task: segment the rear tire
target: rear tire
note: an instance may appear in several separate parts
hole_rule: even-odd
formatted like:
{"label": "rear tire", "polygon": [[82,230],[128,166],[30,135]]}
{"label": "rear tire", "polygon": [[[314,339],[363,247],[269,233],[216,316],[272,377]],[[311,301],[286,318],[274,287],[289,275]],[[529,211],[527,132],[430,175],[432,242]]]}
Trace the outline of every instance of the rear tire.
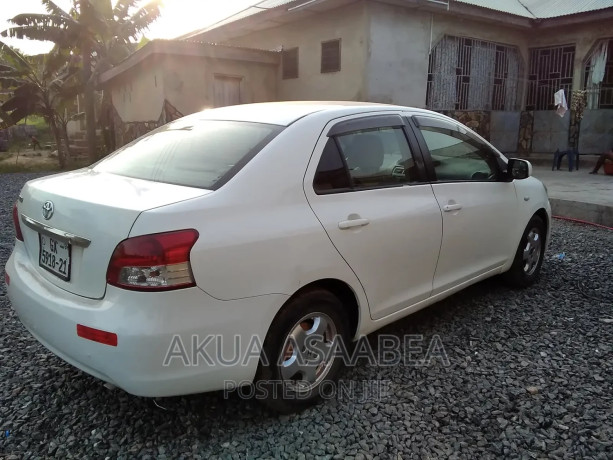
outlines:
{"label": "rear tire", "polygon": [[512,265],[510,269],[503,274],[503,278],[510,286],[521,288],[528,287],[537,281],[540,276],[540,272],[543,261],[545,249],[546,228],[544,222],[540,217],[535,215],[530,220],[523,234]]}
{"label": "rear tire", "polygon": [[[270,408],[281,413],[292,413],[303,409],[320,400],[322,387],[334,382],[342,365],[342,357],[332,352],[327,360],[324,352],[330,349],[336,340],[347,341],[349,333],[348,322],[341,302],[334,294],[322,289],[313,289],[300,294],[288,302],[274,320],[265,339],[261,358],[256,377],[256,386],[265,391],[258,393],[258,399]],[[321,355],[317,355],[317,351],[321,351]]]}

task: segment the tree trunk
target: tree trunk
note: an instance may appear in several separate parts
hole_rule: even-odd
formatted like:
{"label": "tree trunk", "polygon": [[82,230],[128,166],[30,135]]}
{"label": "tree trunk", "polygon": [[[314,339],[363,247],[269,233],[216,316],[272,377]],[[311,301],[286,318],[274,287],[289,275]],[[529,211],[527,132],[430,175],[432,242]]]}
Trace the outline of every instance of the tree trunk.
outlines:
{"label": "tree trunk", "polygon": [[64,153],[62,149],[62,139],[60,134],[60,130],[59,130],[55,120],[51,119],[47,121],[53,133],[56,143],[58,156],[58,160],[60,168],[64,169],[66,165],[66,159]]}
{"label": "tree trunk", "polygon": [[67,130],[67,122],[62,122],[62,133],[64,140],[66,148],[66,156],[65,154],[66,161],[70,161],[72,157],[71,152],[69,141],[69,138]]}
{"label": "tree trunk", "polygon": [[84,100],[86,124],[86,129],[89,160],[93,163],[97,161],[96,140],[95,98],[95,90],[92,80],[92,62],[91,49],[88,44],[84,44],[82,53],[83,71],[83,78],[85,87],[84,94]]}

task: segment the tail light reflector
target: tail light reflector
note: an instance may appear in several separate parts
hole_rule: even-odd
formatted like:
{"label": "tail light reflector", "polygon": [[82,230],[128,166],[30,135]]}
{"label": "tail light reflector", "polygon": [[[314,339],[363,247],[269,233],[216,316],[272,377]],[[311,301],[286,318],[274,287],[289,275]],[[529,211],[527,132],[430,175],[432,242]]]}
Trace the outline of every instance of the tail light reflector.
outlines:
{"label": "tail light reflector", "polygon": [[15,230],[16,238],[21,241],[24,241],[23,235],[21,229],[19,219],[19,213],[17,208],[17,204],[15,203],[12,213],[13,221]]}
{"label": "tail light reflector", "polygon": [[118,341],[117,334],[89,327],[77,323],[77,335],[80,337],[107,345],[112,346],[117,346]]}
{"label": "tail light reflector", "polygon": [[159,291],[170,290],[195,286],[195,282],[192,274],[190,260],[190,251],[200,235],[193,229],[146,235],[126,239],[119,244],[114,251],[107,270],[107,283],[125,289],[143,291]]}

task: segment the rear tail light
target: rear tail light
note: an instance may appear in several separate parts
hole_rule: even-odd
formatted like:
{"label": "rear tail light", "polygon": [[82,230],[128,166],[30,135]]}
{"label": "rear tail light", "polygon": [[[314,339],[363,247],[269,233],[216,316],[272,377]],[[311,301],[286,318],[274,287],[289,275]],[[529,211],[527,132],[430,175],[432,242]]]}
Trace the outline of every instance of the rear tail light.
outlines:
{"label": "rear tail light", "polygon": [[190,260],[190,252],[199,236],[198,232],[193,229],[139,236],[124,240],[117,246],[111,258],[107,272],[107,283],[125,289],[144,291],[163,291],[195,286],[195,282],[192,274]]}
{"label": "rear tail light", "polygon": [[15,202],[12,213],[14,226],[15,230],[16,238],[21,241],[24,241],[23,235],[21,229],[19,219],[19,215],[17,207],[17,205]]}

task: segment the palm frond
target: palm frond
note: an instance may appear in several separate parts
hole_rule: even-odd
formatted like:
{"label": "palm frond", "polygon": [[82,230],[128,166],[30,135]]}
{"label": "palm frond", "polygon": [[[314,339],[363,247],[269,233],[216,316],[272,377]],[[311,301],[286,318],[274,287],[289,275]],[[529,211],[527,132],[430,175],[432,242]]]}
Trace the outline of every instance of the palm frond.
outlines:
{"label": "palm frond", "polygon": [[125,37],[136,38],[140,32],[147,29],[148,27],[160,17],[161,13],[160,6],[162,2],[159,0],[152,0],[133,14],[128,21],[122,24],[122,32]]}
{"label": "palm frond", "polygon": [[117,20],[121,21],[125,20],[129,18],[129,11],[136,8],[140,0],[118,0],[113,10],[113,17]]}
{"label": "palm frond", "polygon": [[[24,70],[32,68],[28,60],[25,55],[24,55],[14,48],[0,40],[0,54],[4,55],[8,62],[6,63],[10,64],[12,63],[16,69],[20,69]],[[5,36],[4,31],[1,35]]]}
{"label": "palm frond", "polygon": [[65,16],[69,18],[70,18],[69,14],[61,8],[54,2],[51,0],[41,0],[41,2],[49,14],[59,16]]}
{"label": "palm frond", "polygon": [[37,25],[49,28],[57,28],[68,29],[74,27],[78,27],[80,24],[67,14],[62,15],[50,14],[24,13],[16,16],[9,20],[11,23],[18,26],[30,26]]}

